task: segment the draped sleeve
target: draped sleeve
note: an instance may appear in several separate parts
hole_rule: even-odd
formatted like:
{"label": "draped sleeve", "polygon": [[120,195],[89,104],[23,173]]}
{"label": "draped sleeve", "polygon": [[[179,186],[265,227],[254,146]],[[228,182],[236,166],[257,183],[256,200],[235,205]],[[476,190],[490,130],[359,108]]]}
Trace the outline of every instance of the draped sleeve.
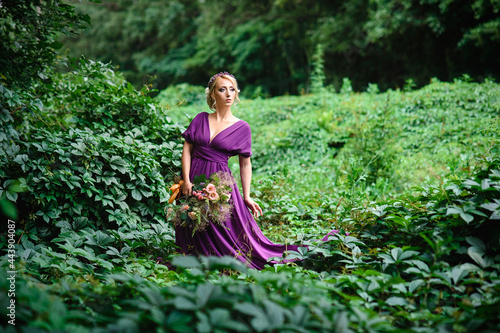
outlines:
{"label": "draped sleeve", "polygon": [[250,127],[248,123],[244,122],[244,123],[238,130],[238,139],[236,142],[236,146],[234,152],[238,155],[246,157],[250,157],[252,155],[251,148],[251,131]]}
{"label": "draped sleeve", "polygon": [[197,114],[193,120],[191,122],[186,130],[182,135],[187,142],[192,144],[195,140],[195,136],[197,129],[202,125],[203,117],[202,119],[203,113],[204,112]]}

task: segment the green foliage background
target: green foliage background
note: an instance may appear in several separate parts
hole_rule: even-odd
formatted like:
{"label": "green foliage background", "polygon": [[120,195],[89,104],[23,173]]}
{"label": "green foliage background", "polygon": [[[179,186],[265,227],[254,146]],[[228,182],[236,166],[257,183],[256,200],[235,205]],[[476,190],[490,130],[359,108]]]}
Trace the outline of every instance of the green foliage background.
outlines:
{"label": "green foliage background", "polygon": [[[299,250],[283,253],[287,261],[255,272],[231,258],[181,256],[175,252],[173,228],[164,217],[169,185],[180,170],[181,133],[194,115],[205,110],[202,87],[184,83],[170,86],[152,98],[150,84],[138,90],[109,65],[89,60],[57,59],[52,42],[57,31],[84,26],[86,20],[58,1],[31,1],[7,8],[2,1],[0,33],[9,35],[3,46],[10,58],[3,58],[0,86],[0,212],[4,222],[0,231],[0,286],[1,330],[7,332],[132,332],[141,331],[180,332],[499,332],[500,204],[500,155],[498,143],[500,124],[500,85],[488,79],[478,83],[465,74],[448,83],[435,79],[418,90],[415,81],[408,79],[402,89],[382,91],[374,82],[362,93],[355,93],[350,79],[345,77],[338,88],[323,85],[328,79],[327,47],[315,46],[311,67],[315,83],[310,94],[262,99],[266,87],[257,88],[239,104],[235,115],[251,123],[253,139],[254,195],[266,212],[259,222],[266,235],[275,241],[304,245]],[[248,17],[265,9],[286,8],[302,2],[275,1],[272,8],[253,2]],[[31,34],[36,22],[40,27],[41,43],[32,43]],[[474,2],[473,9],[490,8],[494,3]],[[15,301],[15,327],[7,309]],[[256,20],[241,31],[263,27]],[[214,10],[231,6],[199,3]],[[238,161],[230,159],[230,167],[238,174]],[[399,2],[384,2],[397,12]],[[454,1],[441,6],[443,16]],[[28,40],[12,48],[12,40]],[[57,15],[69,19],[56,24]],[[180,2],[168,3],[181,10]],[[15,289],[10,281],[15,270]],[[226,22],[222,11],[217,20]],[[318,241],[329,232],[328,240]],[[128,5],[140,6],[140,0]]]}
{"label": "green foliage background", "polygon": [[370,83],[377,83],[382,91],[390,88],[403,87],[405,80],[412,78],[418,86],[426,85],[434,77],[448,82],[465,73],[479,80],[500,77],[500,65],[497,53],[500,43],[499,1],[467,0],[424,0],[420,1],[393,0],[305,1],[298,0],[226,1],[171,0],[167,1],[139,0],[113,0],[100,3],[70,1],[79,11],[90,16],[94,28],[77,38],[64,38],[65,51],[74,57],[84,54],[91,59],[114,63],[136,87],[151,82],[149,74],[157,78],[153,81],[158,89],[185,82],[202,86],[215,73],[225,70],[235,73],[243,84],[246,97],[261,93],[268,95],[297,94],[311,89],[312,62],[318,43],[323,46],[326,83],[340,89],[344,76],[352,79],[354,90],[365,90]]}

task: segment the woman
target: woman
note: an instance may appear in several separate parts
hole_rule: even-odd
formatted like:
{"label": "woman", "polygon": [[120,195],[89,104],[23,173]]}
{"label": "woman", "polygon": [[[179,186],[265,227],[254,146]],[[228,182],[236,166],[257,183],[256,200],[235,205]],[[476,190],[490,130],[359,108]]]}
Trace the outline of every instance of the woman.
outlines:
{"label": "woman", "polygon": [[221,170],[231,173],[228,167],[228,158],[238,154],[239,159],[243,198],[242,198],[236,185],[231,193],[234,206],[231,217],[221,226],[211,223],[204,232],[197,232],[192,236],[192,231],[184,227],[176,227],[176,243],[184,253],[191,254],[225,256],[237,258],[252,268],[263,269],[269,258],[277,256],[281,257],[286,250],[297,250],[298,246],[275,244],[265,237],[254,220],[263,212],[259,206],[250,196],[250,189],[252,170],[250,158],[251,154],[251,131],[249,126],[246,122],[235,117],[232,113],[231,108],[238,99],[239,92],[237,81],[231,73],[221,72],[211,78],[206,89],[206,97],[207,103],[213,113],[202,112],[195,117],[187,129],[182,135],[185,139],[182,156],[182,173],[184,182],[181,186],[181,192],[185,195],[192,195],[192,180],[196,175],[204,174],[208,177],[212,174]]}

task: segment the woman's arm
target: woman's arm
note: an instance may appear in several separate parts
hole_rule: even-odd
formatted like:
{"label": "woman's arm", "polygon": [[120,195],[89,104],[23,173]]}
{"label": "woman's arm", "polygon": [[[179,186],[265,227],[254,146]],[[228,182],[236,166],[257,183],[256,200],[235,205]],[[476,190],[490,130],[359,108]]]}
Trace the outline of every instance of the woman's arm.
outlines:
{"label": "woman's arm", "polygon": [[252,174],[252,167],[250,157],[239,156],[240,172],[241,181],[242,185],[243,198],[246,205],[252,212],[254,218],[257,218],[259,214],[262,216],[262,210],[257,203],[253,201],[250,197],[250,190]]}
{"label": "woman's arm", "polygon": [[186,141],[184,143],[182,155],[181,159],[182,167],[183,180],[184,182],[181,186],[181,192],[185,195],[191,195],[192,188],[192,184],[189,177],[190,173],[191,163],[191,155],[193,148],[193,144]]}

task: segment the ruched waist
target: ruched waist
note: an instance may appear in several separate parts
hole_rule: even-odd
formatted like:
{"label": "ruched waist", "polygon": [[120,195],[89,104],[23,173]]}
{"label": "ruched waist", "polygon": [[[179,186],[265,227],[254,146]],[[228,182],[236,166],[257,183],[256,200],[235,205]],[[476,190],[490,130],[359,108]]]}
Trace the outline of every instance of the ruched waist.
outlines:
{"label": "ruched waist", "polygon": [[225,163],[226,165],[230,156],[230,155],[224,153],[220,151],[213,148],[195,145],[193,150],[192,157],[193,158],[198,158],[206,160],[212,162],[221,163]]}

